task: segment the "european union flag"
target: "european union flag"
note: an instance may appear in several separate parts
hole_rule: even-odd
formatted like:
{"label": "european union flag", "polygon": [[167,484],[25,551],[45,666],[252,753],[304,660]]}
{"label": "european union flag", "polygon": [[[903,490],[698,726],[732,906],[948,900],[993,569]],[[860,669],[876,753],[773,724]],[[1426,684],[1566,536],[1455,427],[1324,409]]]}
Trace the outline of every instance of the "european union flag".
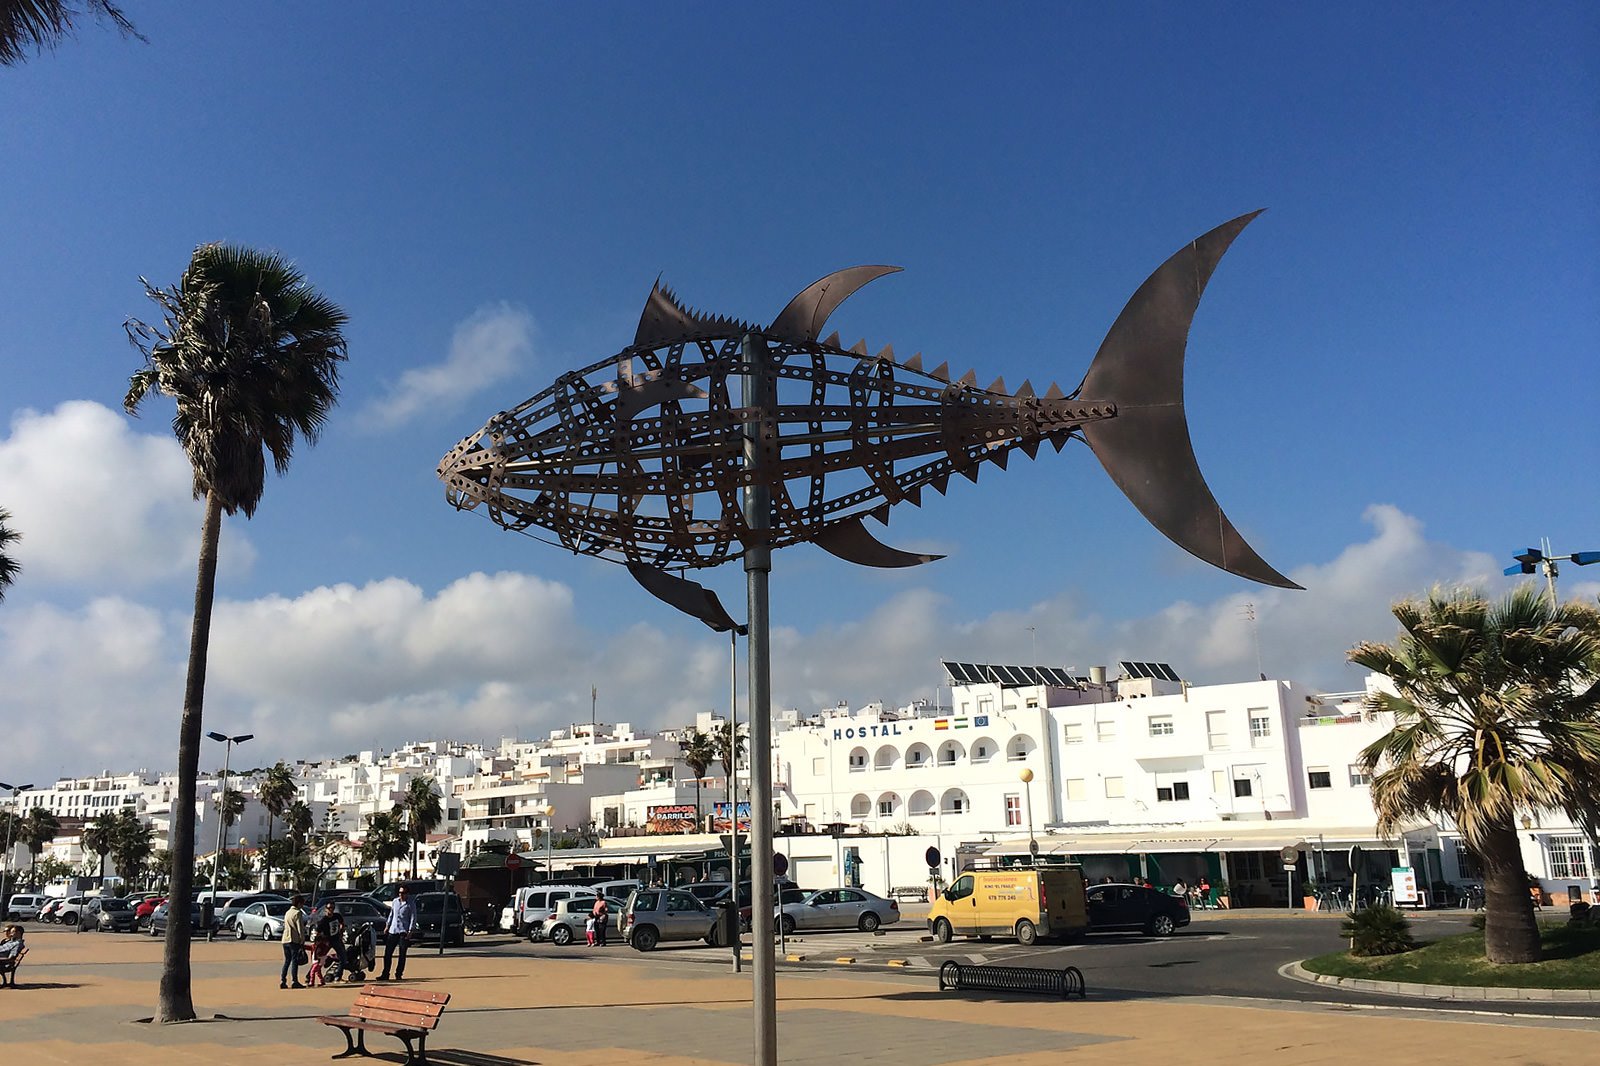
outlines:
{"label": "european union flag", "polygon": [[989,717],[986,715],[979,715],[974,718],[975,727],[987,727],[989,724]]}

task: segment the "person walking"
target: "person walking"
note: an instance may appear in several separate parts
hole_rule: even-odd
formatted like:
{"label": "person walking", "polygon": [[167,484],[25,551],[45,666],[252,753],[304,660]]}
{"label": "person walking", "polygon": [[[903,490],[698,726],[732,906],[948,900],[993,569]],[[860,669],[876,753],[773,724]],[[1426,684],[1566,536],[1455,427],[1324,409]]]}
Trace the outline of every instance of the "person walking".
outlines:
{"label": "person walking", "polygon": [[398,962],[393,971],[393,979],[400,981],[403,977],[410,933],[416,925],[416,911],[405,887],[399,887],[391,905],[389,917],[385,927],[383,969],[377,980],[386,981],[391,980],[391,961],[398,948]]}
{"label": "person walking", "polygon": [[[280,940],[284,957],[280,978],[280,989],[292,987],[298,989],[304,987],[300,980],[299,969],[302,963],[302,954],[307,937],[307,926],[304,908],[305,898],[301,895],[295,895],[292,899],[290,908],[285,912],[283,931]],[[291,974],[293,984],[288,984]]]}

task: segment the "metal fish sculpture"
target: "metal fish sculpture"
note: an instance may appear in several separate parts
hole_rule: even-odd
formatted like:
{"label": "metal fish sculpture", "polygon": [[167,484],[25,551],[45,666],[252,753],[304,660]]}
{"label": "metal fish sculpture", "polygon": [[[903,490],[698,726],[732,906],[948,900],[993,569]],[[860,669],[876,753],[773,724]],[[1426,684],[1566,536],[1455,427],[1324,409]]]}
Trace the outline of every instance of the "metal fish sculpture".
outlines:
{"label": "metal fish sculpture", "polygon": [[[868,515],[885,524],[894,504],[920,504],[925,488],[944,493],[953,475],[976,481],[985,462],[1004,469],[1013,450],[1033,457],[1044,442],[1059,451],[1069,439],[1082,439],[1139,511],[1177,545],[1221,569],[1263,584],[1298,589],[1254,552],[1224,514],[1197,467],[1183,405],[1182,380],[1188,330],[1204,288],[1224,252],[1257,211],[1225,223],[1178,251],[1145,281],[1118,316],[1078,388],[1067,395],[1054,383],[1041,395],[1027,381],[1010,393],[1001,379],[981,389],[972,370],[953,381],[946,364],[925,371],[920,354],[900,362],[888,346],[870,356],[864,341],[843,349],[837,334],[818,339],[828,316],[857,289],[899,267],[859,266],[831,274],[802,291],[765,328],[691,311],[658,283],[649,294],[633,343],[618,354],[564,374],[546,389],[492,419],[445,455],[437,471],[457,509],[485,508],[491,520],[513,531],[548,530],[564,548],[624,563],[650,592],[722,631],[734,626],[712,592],[674,573],[735,560],[760,539],[771,549],[809,541],[850,562],[879,567],[910,566],[940,558],[897,550],[878,541],[862,522]],[[751,427],[759,427],[772,503],[769,529],[753,530],[741,510],[740,493],[754,481],[745,448]],[[758,403],[741,403],[737,387],[756,359],[774,385]]]}

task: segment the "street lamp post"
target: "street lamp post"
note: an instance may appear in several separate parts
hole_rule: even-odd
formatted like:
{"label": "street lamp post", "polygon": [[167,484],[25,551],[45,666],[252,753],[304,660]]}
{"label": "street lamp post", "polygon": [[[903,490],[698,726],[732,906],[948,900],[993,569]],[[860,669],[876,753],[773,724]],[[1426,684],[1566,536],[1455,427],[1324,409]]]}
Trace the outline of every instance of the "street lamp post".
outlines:
{"label": "street lamp post", "polygon": [[1556,579],[1559,572],[1557,562],[1569,561],[1578,566],[1584,566],[1600,562],[1600,551],[1590,551],[1576,552],[1565,555],[1553,555],[1549,540],[1541,539],[1541,548],[1528,547],[1521,553],[1513,556],[1518,565],[1504,569],[1505,576],[1532,575],[1537,568],[1541,569],[1546,579],[1549,599],[1552,609],[1559,605],[1556,590]]}
{"label": "street lamp post", "polygon": [[1031,783],[1034,777],[1033,770],[1025,767],[1020,771],[1019,776],[1025,787],[1024,794],[1026,815],[1029,839],[1030,863],[1037,863],[1038,845],[1034,833],[1034,827],[1031,809]]}
{"label": "street lamp post", "polygon": [[553,804],[549,804],[543,809],[546,817],[546,828],[545,832],[546,854],[545,883],[550,883],[552,879],[553,847],[553,823],[556,810]]}
{"label": "street lamp post", "polygon": [[[12,829],[18,815],[13,811],[13,818],[7,822],[7,829],[3,870],[3,885],[0,885],[0,916],[7,913],[12,884],[12,873],[10,865],[12,845]],[[21,792],[30,790],[34,787],[32,783],[15,786],[0,781],[0,790],[9,791],[14,804]]]}
{"label": "street lamp post", "polygon": [[225,744],[225,759],[218,805],[218,825],[217,846],[214,858],[211,885],[210,915],[206,918],[208,940],[214,939],[214,929],[211,922],[216,910],[217,884],[221,875],[226,826],[225,806],[227,791],[227,782],[231,760],[231,748],[236,744],[241,744],[253,738],[253,734],[231,736],[209,731],[206,737]]}

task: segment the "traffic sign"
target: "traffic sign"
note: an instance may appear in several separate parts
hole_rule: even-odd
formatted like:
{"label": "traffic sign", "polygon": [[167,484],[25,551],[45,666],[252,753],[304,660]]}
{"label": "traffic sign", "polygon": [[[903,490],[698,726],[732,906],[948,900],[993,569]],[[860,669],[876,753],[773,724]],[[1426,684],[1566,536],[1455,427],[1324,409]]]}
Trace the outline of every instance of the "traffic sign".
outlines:
{"label": "traffic sign", "polygon": [[1285,864],[1297,864],[1299,859],[1299,850],[1297,846],[1287,846],[1281,849],[1280,855],[1281,861]]}
{"label": "traffic sign", "polygon": [[930,846],[926,851],[925,856],[927,866],[931,869],[935,869],[940,866],[941,858],[941,854],[938,848]]}
{"label": "traffic sign", "polygon": [[515,852],[511,852],[506,855],[504,866],[506,870],[517,870],[522,866],[523,862],[522,857]]}
{"label": "traffic sign", "polygon": [[784,854],[776,851],[773,856],[773,870],[775,875],[780,877],[785,875],[789,868],[789,862],[788,857]]}

